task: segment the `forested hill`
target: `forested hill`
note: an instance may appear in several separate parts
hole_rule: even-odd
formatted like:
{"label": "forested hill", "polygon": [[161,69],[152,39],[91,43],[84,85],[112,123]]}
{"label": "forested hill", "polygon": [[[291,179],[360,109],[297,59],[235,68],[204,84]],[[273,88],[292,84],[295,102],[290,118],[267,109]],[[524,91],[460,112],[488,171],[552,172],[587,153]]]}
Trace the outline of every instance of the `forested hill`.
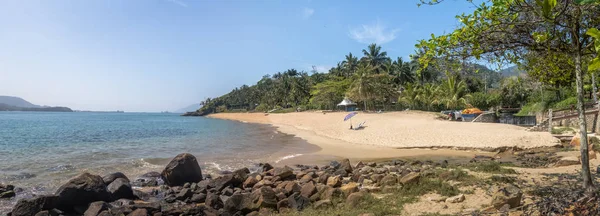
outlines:
{"label": "forested hill", "polygon": [[222,96],[214,98],[208,98],[201,102],[202,107],[197,111],[186,115],[203,115],[218,112],[274,111],[283,112],[312,109],[335,109],[337,104],[346,97],[359,104],[361,110],[396,110],[405,109],[440,110],[450,108],[463,108],[469,103],[489,105],[486,97],[480,101],[467,101],[468,95],[476,93],[481,93],[499,87],[502,75],[482,65],[466,63],[462,63],[460,68],[448,66],[458,64],[444,62],[425,68],[418,62],[419,54],[414,55],[410,60],[404,60],[400,56],[392,60],[380,46],[372,44],[362,51],[362,56],[356,56],[350,53],[346,56],[326,73],[322,73],[315,71],[308,72],[291,69],[271,75],[265,75],[254,85],[243,85]]}
{"label": "forested hill", "polygon": [[70,108],[66,107],[57,107],[41,106],[33,104],[23,99],[18,97],[8,96],[0,96],[0,111],[35,111],[58,112],[74,112]]}

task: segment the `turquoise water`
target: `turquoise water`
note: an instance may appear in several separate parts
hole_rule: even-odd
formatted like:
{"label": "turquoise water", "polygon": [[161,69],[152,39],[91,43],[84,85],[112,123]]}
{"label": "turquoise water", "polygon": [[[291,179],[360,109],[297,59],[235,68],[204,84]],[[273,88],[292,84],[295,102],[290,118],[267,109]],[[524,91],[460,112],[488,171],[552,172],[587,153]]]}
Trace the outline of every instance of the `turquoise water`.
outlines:
{"label": "turquoise water", "polygon": [[132,177],[151,171],[160,171],[171,158],[180,153],[188,152],[196,155],[204,173],[216,173],[221,170],[229,170],[255,164],[259,162],[278,162],[291,156],[317,151],[317,148],[289,135],[279,133],[269,126],[198,117],[181,117],[176,114],[142,113],[84,113],[0,112],[0,182],[24,188],[27,193],[51,193],[65,180],[84,171],[102,175],[112,172],[121,171]]}

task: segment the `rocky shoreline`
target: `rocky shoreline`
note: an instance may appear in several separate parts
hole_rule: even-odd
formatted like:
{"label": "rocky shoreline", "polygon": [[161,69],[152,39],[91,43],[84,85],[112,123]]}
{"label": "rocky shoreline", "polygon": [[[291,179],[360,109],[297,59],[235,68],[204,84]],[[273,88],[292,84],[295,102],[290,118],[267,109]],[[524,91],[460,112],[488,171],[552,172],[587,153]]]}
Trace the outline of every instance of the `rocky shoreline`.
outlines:
{"label": "rocky shoreline", "polygon": [[[121,172],[113,173],[103,177],[88,173],[84,173],[70,180],[59,188],[53,195],[44,195],[18,201],[9,215],[14,216],[33,215],[37,216],[52,215],[156,215],[252,215],[291,214],[309,209],[314,210],[325,209],[343,206],[350,209],[359,208],[370,199],[372,194],[387,193],[393,196],[423,195],[428,190],[441,194],[441,197],[431,198],[431,202],[451,204],[465,202],[465,194],[446,182],[458,182],[462,181],[480,184],[467,173],[456,169],[450,169],[447,161],[414,161],[397,160],[351,164],[349,160],[334,161],[322,167],[299,165],[292,167],[274,167],[268,164],[260,164],[258,170],[251,172],[247,167],[230,172],[222,172],[220,176],[214,178],[209,175],[203,175],[196,158],[190,154],[184,153],[174,157],[161,173],[151,172],[131,180]],[[494,213],[522,207],[523,191],[513,184],[500,184],[487,189],[492,199],[486,208],[468,210],[475,212]],[[14,186],[2,186],[0,193],[14,196]],[[494,160],[488,157],[477,157],[470,162],[476,164]],[[513,182],[514,177],[506,176],[492,176],[502,182]],[[503,171],[501,167],[494,171]],[[424,191],[415,193],[416,189]]]}

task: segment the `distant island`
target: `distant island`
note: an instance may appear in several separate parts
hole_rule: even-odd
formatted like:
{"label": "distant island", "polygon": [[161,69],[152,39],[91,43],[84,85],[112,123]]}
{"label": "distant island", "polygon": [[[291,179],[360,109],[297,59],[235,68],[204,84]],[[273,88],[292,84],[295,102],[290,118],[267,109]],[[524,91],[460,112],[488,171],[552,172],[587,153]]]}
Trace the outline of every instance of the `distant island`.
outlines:
{"label": "distant island", "polygon": [[42,106],[33,104],[21,98],[12,96],[0,96],[0,111],[23,111],[46,112],[73,112],[73,110],[67,107],[60,107]]}

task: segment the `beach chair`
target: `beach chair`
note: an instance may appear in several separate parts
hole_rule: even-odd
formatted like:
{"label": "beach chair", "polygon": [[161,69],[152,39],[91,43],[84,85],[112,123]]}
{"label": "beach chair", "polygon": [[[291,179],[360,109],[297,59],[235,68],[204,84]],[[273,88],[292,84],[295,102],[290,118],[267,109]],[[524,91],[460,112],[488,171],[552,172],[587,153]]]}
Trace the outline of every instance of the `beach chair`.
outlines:
{"label": "beach chair", "polygon": [[364,123],[365,125],[366,121],[361,122],[357,127],[356,127],[351,130],[359,130],[364,128]]}

